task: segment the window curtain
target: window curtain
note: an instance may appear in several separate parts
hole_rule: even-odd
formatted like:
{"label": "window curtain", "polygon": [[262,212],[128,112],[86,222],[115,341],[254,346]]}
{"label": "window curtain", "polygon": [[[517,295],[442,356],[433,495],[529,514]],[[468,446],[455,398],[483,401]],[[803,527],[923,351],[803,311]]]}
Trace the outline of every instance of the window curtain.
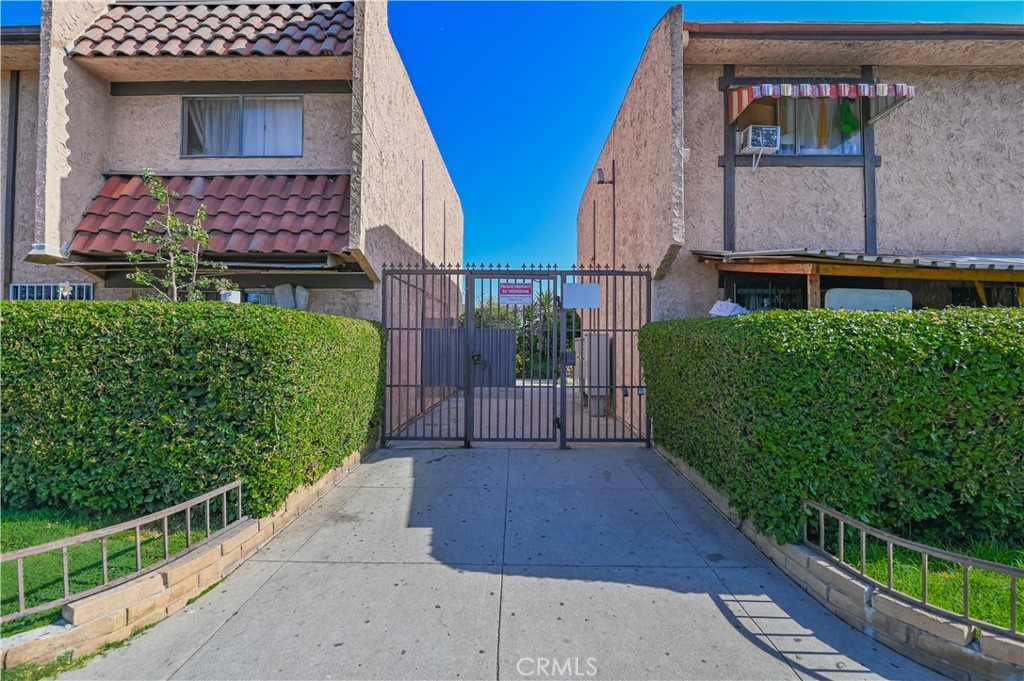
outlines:
{"label": "window curtain", "polygon": [[861,153],[861,140],[859,131],[852,133],[843,133],[840,127],[840,99],[796,99],[796,131],[797,153],[807,155],[838,154],[854,154]]}
{"label": "window curtain", "polygon": [[302,102],[300,98],[292,97],[245,97],[242,118],[243,135],[242,152],[244,156],[302,156],[302,135],[303,131]]}
{"label": "window curtain", "polygon": [[216,156],[237,156],[239,152],[239,108],[237,98],[193,98],[186,101],[189,128],[191,133],[191,141],[196,145],[189,149],[190,153],[197,155]]}

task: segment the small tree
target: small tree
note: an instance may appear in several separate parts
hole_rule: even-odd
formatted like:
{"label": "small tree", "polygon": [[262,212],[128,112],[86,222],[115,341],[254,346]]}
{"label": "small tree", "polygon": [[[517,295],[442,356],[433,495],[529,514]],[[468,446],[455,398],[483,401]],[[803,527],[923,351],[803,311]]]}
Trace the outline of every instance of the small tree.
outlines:
{"label": "small tree", "polygon": [[130,281],[154,289],[158,298],[173,302],[202,300],[206,291],[233,290],[237,285],[227,279],[199,275],[200,269],[227,270],[226,264],[201,259],[201,253],[209,245],[209,234],[202,225],[207,215],[205,205],[201,205],[191,223],[184,221],[173,210],[173,204],[181,198],[180,194],[168,190],[162,181],[149,170],[143,172],[143,178],[150,195],[157,203],[159,216],[147,220],[145,228],[133,234],[133,241],[154,246],[154,250],[140,250],[127,253],[129,261],[137,263],[156,263],[152,269],[138,268],[127,276]]}

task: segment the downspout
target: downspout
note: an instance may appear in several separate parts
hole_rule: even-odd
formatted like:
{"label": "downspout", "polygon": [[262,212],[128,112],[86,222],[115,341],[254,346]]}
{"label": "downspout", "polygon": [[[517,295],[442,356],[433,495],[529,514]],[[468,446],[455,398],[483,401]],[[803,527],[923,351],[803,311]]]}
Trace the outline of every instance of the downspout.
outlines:
{"label": "downspout", "polygon": [[8,299],[12,277],[12,266],[14,227],[14,209],[16,185],[15,176],[18,141],[18,118],[20,87],[20,70],[15,70],[10,72],[10,95],[8,121],[8,134],[6,180],[4,207],[4,220],[3,233],[4,241],[2,291],[0,291],[0,299]]}

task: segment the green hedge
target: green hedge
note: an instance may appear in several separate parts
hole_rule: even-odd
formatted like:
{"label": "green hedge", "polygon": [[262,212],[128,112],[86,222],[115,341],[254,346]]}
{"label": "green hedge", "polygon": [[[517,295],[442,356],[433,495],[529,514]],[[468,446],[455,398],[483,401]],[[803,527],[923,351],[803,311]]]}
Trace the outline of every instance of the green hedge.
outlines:
{"label": "green hedge", "polygon": [[241,477],[248,514],[259,515],[274,511],[291,490],[315,480],[378,436],[382,403],[383,337],[377,324],[265,306],[215,303],[77,302],[3,302],[0,371],[2,375],[2,481],[5,508],[55,507],[102,512],[141,513],[178,503]]}
{"label": "green hedge", "polygon": [[656,440],[683,459],[728,496],[735,509],[781,541],[795,541],[800,534],[803,499],[813,499],[879,527],[925,541],[951,543],[988,538],[1022,544],[1024,523],[1024,309],[949,310],[910,312],[777,311],[729,318],[681,320],[650,324],[640,331],[640,346]]}

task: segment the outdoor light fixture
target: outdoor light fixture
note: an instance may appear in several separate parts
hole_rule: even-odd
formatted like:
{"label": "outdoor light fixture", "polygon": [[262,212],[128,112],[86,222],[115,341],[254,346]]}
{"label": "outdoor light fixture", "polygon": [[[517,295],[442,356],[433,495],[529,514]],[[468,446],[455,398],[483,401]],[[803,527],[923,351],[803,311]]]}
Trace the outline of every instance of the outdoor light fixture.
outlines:
{"label": "outdoor light fixture", "polygon": [[611,268],[614,269],[618,264],[618,260],[616,256],[616,248],[617,242],[615,238],[615,160],[611,159],[611,178],[609,179],[604,176],[604,168],[597,168],[597,184],[611,184]]}
{"label": "outdoor light fixture", "polygon": [[596,168],[597,185],[611,185],[611,217],[612,237],[611,242],[612,268],[617,267],[616,212],[616,163],[614,157],[611,162],[611,179],[606,178],[603,168]]}

